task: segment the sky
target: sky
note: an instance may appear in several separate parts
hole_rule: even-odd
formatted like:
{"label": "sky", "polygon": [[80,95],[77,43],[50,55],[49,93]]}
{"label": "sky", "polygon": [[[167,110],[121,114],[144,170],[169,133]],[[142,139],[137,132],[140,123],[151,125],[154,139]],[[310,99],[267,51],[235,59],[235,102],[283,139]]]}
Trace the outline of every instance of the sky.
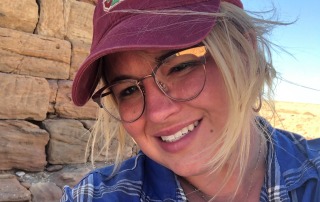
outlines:
{"label": "sky", "polygon": [[[299,0],[242,0],[245,10],[254,11],[263,11],[270,10],[274,6],[276,9],[276,14],[278,19],[285,22],[292,22],[297,20],[295,23],[287,26],[279,26],[274,29],[268,38],[275,43],[283,48],[291,54],[289,54],[279,50],[273,51],[273,55],[274,65],[282,78],[288,82],[278,80],[275,95],[275,100],[281,101],[298,102],[320,104],[320,21],[319,23],[320,15],[320,0],[309,0],[303,1]],[[305,87],[313,88],[313,90],[306,88]],[[298,84],[298,85],[291,84],[293,83]]]}

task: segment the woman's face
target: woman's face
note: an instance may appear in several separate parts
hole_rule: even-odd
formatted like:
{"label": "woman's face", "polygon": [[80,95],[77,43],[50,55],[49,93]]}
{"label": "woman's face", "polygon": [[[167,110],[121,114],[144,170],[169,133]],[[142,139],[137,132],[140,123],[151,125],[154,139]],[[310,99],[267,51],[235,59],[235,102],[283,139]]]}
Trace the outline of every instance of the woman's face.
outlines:
{"label": "woman's face", "polygon": [[[141,117],[137,120],[131,123],[123,123],[124,127],[146,155],[155,161],[170,169],[177,174],[185,177],[203,174],[209,170],[204,166],[212,156],[212,150],[208,150],[217,140],[220,136],[228,115],[228,101],[225,87],[222,76],[220,72],[212,58],[208,56],[206,64],[206,82],[203,90],[199,96],[190,101],[180,102],[172,100],[162,93],[152,78],[143,79],[143,84],[145,92],[145,110]],[[109,66],[110,67],[107,71],[107,80],[124,77],[141,78],[151,73],[152,70],[156,64],[156,59],[169,51],[129,51],[115,54],[108,56]],[[189,132],[181,137],[175,134],[180,131]],[[170,141],[165,141],[162,139],[169,139]]]}

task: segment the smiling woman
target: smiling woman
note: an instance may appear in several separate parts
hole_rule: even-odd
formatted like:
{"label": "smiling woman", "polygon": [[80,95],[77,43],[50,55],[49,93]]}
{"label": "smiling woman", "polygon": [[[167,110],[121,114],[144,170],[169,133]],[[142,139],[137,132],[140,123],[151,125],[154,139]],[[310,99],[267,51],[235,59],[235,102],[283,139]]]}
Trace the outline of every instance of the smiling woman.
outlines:
{"label": "smiling woman", "polygon": [[[90,54],[79,70],[74,81],[72,95],[75,105],[83,106],[91,97],[101,108],[100,116],[93,134],[95,140],[100,140],[97,136],[103,134],[108,141],[115,135],[119,142],[115,164],[91,172],[73,189],[66,187],[62,201],[237,201],[320,201],[320,140],[307,141],[298,135],[273,128],[259,113],[264,98],[272,93],[272,81],[277,74],[271,62],[270,45],[263,35],[274,25],[280,23],[253,18],[245,13],[240,0],[221,1],[217,0],[165,0],[161,1],[145,0],[125,0],[114,2],[110,8],[105,4],[113,1],[100,1],[97,5],[94,17],[94,35]],[[123,161],[124,138],[128,135],[135,141],[141,150],[137,156]],[[94,93],[99,81],[103,83],[103,87]],[[110,142],[105,141],[107,151]]]}

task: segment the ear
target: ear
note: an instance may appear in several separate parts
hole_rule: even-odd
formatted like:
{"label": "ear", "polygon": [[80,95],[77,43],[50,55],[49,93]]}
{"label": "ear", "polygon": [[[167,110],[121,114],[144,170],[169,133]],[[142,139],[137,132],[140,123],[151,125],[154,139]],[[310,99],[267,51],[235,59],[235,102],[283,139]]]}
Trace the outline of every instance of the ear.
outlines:
{"label": "ear", "polygon": [[257,37],[256,32],[252,29],[250,29],[250,30],[245,33],[244,32],[244,36],[251,44],[252,46],[256,51],[257,47]]}

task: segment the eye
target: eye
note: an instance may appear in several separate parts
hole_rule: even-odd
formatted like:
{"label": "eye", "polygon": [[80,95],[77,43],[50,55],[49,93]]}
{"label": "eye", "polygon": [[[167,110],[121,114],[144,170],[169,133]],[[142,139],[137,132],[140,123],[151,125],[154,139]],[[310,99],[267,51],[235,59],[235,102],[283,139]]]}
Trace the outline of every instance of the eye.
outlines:
{"label": "eye", "polygon": [[121,98],[125,98],[130,96],[134,94],[139,92],[139,88],[136,86],[130,86],[126,88],[122,90],[121,90],[118,97]]}
{"label": "eye", "polygon": [[168,75],[176,73],[182,73],[186,72],[186,73],[192,70],[193,68],[198,66],[200,62],[198,61],[190,61],[182,63],[181,63],[170,68],[167,74]]}

